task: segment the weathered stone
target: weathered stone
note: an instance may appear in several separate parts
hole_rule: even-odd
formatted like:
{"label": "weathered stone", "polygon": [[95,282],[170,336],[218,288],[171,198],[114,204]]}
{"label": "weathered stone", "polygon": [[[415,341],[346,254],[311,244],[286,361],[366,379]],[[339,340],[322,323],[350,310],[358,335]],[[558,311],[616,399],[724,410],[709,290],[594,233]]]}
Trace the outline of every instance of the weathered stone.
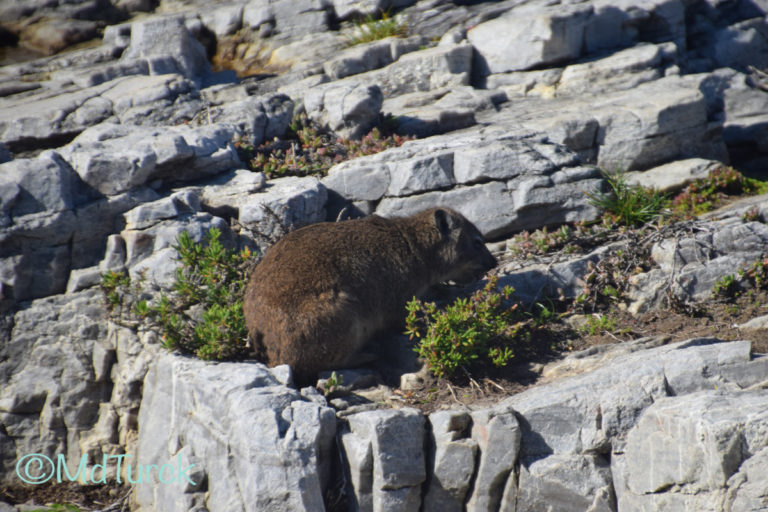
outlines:
{"label": "weathered stone", "polygon": [[182,17],[169,17],[167,18],[154,18],[143,21],[134,22],[131,26],[131,41],[121,58],[125,60],[129,59],[144,58],[149,59],[151,74],[179,73],[188,78],[199,77],[211,70],[203,47],[189,32]]}
{"label": "weathered stone", "polygon": [[514,411],[505,407],[494,407],[496,408],[472,412],[472,439],[478,444],[479,460],[472,492],[467,503],[467,510],[473,512],[478,511],[488,512],[497,510],[501,502],[506,483],[509,478],[515,478],[511,474],[519,454],[521,439],[521,429]]}
{"label": "weathered stone", "polygon": [[192,93],[195,84],[177,75],[151,77],[145,76],[130,76],[118,78],[82,90],[70,91],[65,90],[56,95],[42,93],[10,102],[0,110],[0,139],[11,148],[24,148],[35,144],[50,145],[52,141],[67,139],[89,127],[116,115],[121,122],[136,122],[133,124],[175,123],[192,118],[200,108],[200,103],[180,101]]}
{"label": "weathered stone", "polygon": [[401,55],[417,50],[425,42],[419,35],[406,39],[392,37],[357,46],[346,50],[336,57],[324,63],[323,67],[326,75],[334,80],[384,67],[399,59]]}
{"label": "weathered stone", "polygon": [[675,48],[672,43],[657,45],[641,45],[617,52],[611,56],[587,63],[569,65],[563,70],[556,88],[557,94],[581,95],[587,93],[600,93],[608,91],[631,89],[642,83],[653,81],[663,77],[665,68],[675,63]]}
{"label": "weathered stone", "polygon": [[450,512],[463,510],[466,495],[469,490],[475,466],[475,460],[478,449],[477,441],[469,437],[472,420],[468,413],[456,411],[442,411],[430,414],[429,421],[432,427],[430,442],[430,463],[431,473],[428,478],[428,486],[423,502],[424,512]]}
{"label": "weathered stone", "polygon": [[520,467],[520,474],[516,499],[509,498],[507,502],[516,503],[517,510],[540,510],[563,511],[582,510],[615,512],[613,486],[610,464],[600,455],[569,455],[561,454],[539,459],[522,460]]}
{"label": "weathered stone", "polygon": [[437,134],[441,134],[474,125],[476,111],[495,108],[496,104],[506,101],[506,94],[499,91],[479,91],[467,86],[454,86],[456,87],[420,92],[414,92],[387,99],[383,102],[382,111],[397,118],[398,124],[397,131],[402,134],[413,135],[421,138]]}
{"label": "weathered stone", "polygon": [[765,55],[768,50],[768,29],[764,16],[759,18],[743,21],[722,29],[716,33],[712,47],[714,61],[718,67],[727,67],[744,70],[751,65],[761,70],[768,66],[768,59]]}
{"label": "weathered stone", "polygon": [[722,166],[721,162],[698,158],[692,158],[669,163],[641,172],[632,172],[624,174],[627,184],[638,185],[654,188],[663,193],[667,193],[679,191],[697,179],[706,178],[710,171]]}
{"label": "weathered stone", "polygon": [[175,463],[183,450],[206,473],[195,480],[163,484],[155,479],[136,487],[135,499],[141,510],[187,510],[184,495],[195,494],[208,510],[262,510],[266,507],[276,510],[323,509],[323,493],[328,477],[328,466],[335,430],[335,418],[332,409],[302,400],[298,392],[282,385],[264,365],[243,363],[211,364],[165,353],[156,359],[146,377],[139,420],[138,460],[156,464]]}
{"label": "weathered stone", "polygon": [[768,464],[768,448],[763,448],[743,462],[739,468],[738,472],[731,477],[728,482],[728,490],[726,495],[725,506],[736,512],[746,512],[752,510],[758,510],[768,506],[768,493],[761,477],[764,473]]}
{"label": "weathered stone", "polygon": [[390,179],[389,186],[386,192],[387,196],[403,196],[421,192],[450,187],[454,183],[453,176],[453,153],[445,153],[427,157],[418,157],[411,159],[399,161],[390,165],[389,175]]}
{"label": "weathered stone", "polygon": [[332,0],[332,5],[337,17],[343,20],[355,15],[376,15],[382,12],[386,12],[391,9],[396,9],[406,7],[415,3],[415,0]]}
{"label": "weathered stone", "polygon": [[465,187],[456,187],[447,191],[429,192],[413,196],[385,198],[381,200],[376,209],[377,214],[385,217],[410,215],[424,209],[441,206],[454,208],[465,216],[481,231],[486,238],[492,238],[511,231],[516,224],[518,216],[514,209],[515,205],[512,196],[503,183],[493,182]]}
{"label": "weathered stone", "polygon": [[34,159],[18,159],[0,165],[0,187],[3,191],[0,201],[0,209],[5,220],[0,222],[0,226],[9,224],[16,217],[43,212],[56,212],[71,209],[77,200],[83,201],[84,192],[82,183],[69,165],[55,151],[47,151]]}
{"label": "weathered stone", "polygon": [[335,166],[331,168],[327,177],[322,180],[323,185],[347,199],[361,201],[377,201],[382,198],[389,186],[390,180],[389,167],[386,163],[372,162],[361,165],[356,159]]}
{"label": "weathered stone", "polygon": [[304,98],[304,106],[308,116],[345,138],[354,138],[358,139],[369,132],[379,121],[379,115],[383,99],[381,88],[376,85],[367,85],[349,83],[342,85],[333,82],[315,87],[307,91]]}
{"label": "weathered stone", "polygon": [[467,38],[477,51],[480,57],[478,64],[480,71],[483,75],[540,67],[574,59],[580,56],[587,21],[592,12],[591,6],[563,6],[547,9],[526,6],[510,11],[508,15],[480,24],[468,31]]}
{"label": "weathered stone", "polygon": [[0,422],[4,435],[0,435],[0,474],[5,485],[18,485],[18,479],[13,468],[18,460],[28,453],[41,453],[55,460],[59,453],[65,456],[72,474],[83,452],[80,442],[99,419],[99,404],[110,400],[111,382],[95,380],[91,357],[95,346],[103,343],[106,338],[105,309],[101,290],[90,290],[74,294],[43,299],[25,304],[14,316],[14,326],[9,339],[1,347],[0,380],[2,387],[0,394]]}
{"label": "weathered stone", "polygon": [[[372,475],[372,500],[373,510],[382,511],[418,511],[421,503],[421,486],[426,477],[423,446],[424,442],[424,417],[415,409],[399,409],[397,410],[379,410],[349,415],[347,418],[351,432],[366,440],[371,445]],[[362,488],[366,489],[367,483],[362,482]],[[364,457],[357,457],[358,460],[366,461]],[[365,468],[364,462],[360,465]],[[363,473],[358,478],[362,479]]]}
{"label": "weathered stone", "polygon": [[112,195],[135,188],[155,179],[164,178],[174,181],[187,181],[239,167],[240,162],[232,143],[236,130],[230,125],[214,125],[195,128],[183,127],[165,130],[111,125],[100,125],[84,132],[69,145],[61,150],[63,156],[73,166],[84,182],[103,194]]}
{"label": "weathered stone", "polygon": [[231,4],[229,5],[217,5],[215,10],[201,12],[201,19],[204,25],[214,32],[219,37],[229,35],[234,33],[241,28],[243,20],[243,4]]}
{"label": "weathered stone", "polygon": [[264,191],[252,195],[249,202],[240,207],[239,216],[239,223],[252,232],[267,236],[272,233],[279,234],[308,224],[325,220],[325,206],[327,199],[327,190],[320,181],[312,177],[303,178],[289,177],[271,181]]}
{"label": "weathered stone", "polygon": [[238,126],[243,134],[248,137],[248,142],[255,146],[263,142],[284,135],[291,121],[294,107],[293,101],[284,94],[277,94],[260,97],[251,97],[241,100],[227,103],[220,107],[215,107],[203,114],[202,120],[209,123],[226,123]]}
{"label": "weathered stone", "polygon": [[[658,400],[646,411],[628,435],[625,453],[628,460],[639,461],[626,467],[626,487],[618,504],[646,501],[651,510],[659,510],[660,501],[652,493],[659,493],[661,497],[677,494],[684,498],[695,493],[716,493],[724,491],[730,477],[735,474],[748,454],[756,453],[768,446],[768,438],[764,431],[768,396],[760,391],[748,391],[726,395],[721,392],[708,390],[684,398],[671,397]],[[663,491],[673,486],[682,486],[677,490]]]}

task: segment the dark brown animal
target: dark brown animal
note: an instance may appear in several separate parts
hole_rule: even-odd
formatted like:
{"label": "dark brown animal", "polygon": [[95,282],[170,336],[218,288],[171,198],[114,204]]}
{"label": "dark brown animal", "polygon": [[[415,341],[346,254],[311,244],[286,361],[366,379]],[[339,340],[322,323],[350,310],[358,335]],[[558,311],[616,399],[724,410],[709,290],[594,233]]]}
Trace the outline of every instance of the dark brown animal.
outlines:
{"label": "dark brown animal", "polygon": [[309,383],[319,371],[343,367],[373,335],[387,328],[402,326],[405,316],[404,304],[413,297],[422,295],[431,285],[450,280],[462,283],[470,282],[496,266],[497,262],[485,246],[482,235],[475,226],[459,213],[446,208],[434,208],[408,217],[387,219],[375,215],[364,219],[311,225],[292,232],[273,245],[255,268],[245,291],[244,310],[250,340],[259,357],[270,365],[290,364],[299,383]]}

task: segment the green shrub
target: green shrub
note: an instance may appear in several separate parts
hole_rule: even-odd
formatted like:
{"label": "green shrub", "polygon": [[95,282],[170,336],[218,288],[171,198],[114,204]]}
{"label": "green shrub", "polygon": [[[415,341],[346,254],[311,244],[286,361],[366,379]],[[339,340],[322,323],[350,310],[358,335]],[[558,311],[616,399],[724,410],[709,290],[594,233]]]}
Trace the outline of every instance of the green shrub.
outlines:
{"label": "green shrub", "polygon": [[639,226],[656,220],[662,213],[669,203],[668,199],[662,194],[654,189],[640,186],[629,185],[622,173],[609,174],[603,173],[610,190],[608,193],[589,194],[590,203],[611,217],[613,221],[628,226]]}
{"label": "green shrub", "polygon": [[408,33],[407,25],[403,22],[390,16],[389,12],[381,12],[381,19],[376,19],[373,15],[369,15],[362,21],[356,22],[355,34],[347,39],[350,46],[374,41],[390,37],[405,37]]}
{"label": "green shrub", "polygon": [[158,330],[166,347],[197,355],[203,359],[218,360],[238,358],[246,353],[247,334],[242,305],[243,292],[247,282],[247,275],[256,260],[247,248],[239,252],[225,249],[219,240],[221,232],[213,227],[207,235],[205,244],[194,242],[187,232],[182,232],[174,247],[178,252],[181,264],[177,271],[172,293],[168,295],[162,294],[153,302],[146,300],[141,282],[132,283],[130,277],[120,273],[110,272],[102,276],[102,287],[112,308],[114,318],[118,320],[132,320]]}
{"label": "green shrub", "polygon": [[755,289],[764,289],[768,287],[768,257],[764,257],[756,261],[744,268],[739,269],[736,274],[730,274],[723,276],[715,282],[712,292],[713,297],[732,298],[738,295],[740,291],[746,288],[751,287]]}
{"label": "green shrub", "polygon": [[[377,153],[393,147],[397,147],[414,137],[405,137],[383,130],[375,128],[359,141],[337,137],[323,129],[303,113],[293,119],[287,136],[283,139],[278,139],[264,143],[256,147],[241,139],[235,140],[234,144],[242,161],[246,162],[253,172],[263,172],[268,179],[287,176],[324,176],[331,167],[345,160]],[[391,120],[385,119],[385,127],[392,124]]]}
{"label": "green shrub", "polygon": [[689,185],[673,199],[672,204],[675,212],[684,216],[691,216],[701,214],[715,209],[720,206],[728,196],[747,194],[755,194],[768,192],[768,183],[745,177],[733,168],[724,166],[720,166],[710,172],[706,178],[699,178]]}
{"label": "green shrub", "polygon": [[476,292],[469,298],[458,298],[442,311],[435,304],[414,299],[407,304],[406,333],[412,338],[419,338],[415,351],[426,360],[433,374],[438,377],[448,377],[461,367],[465,368],[475,362],[489,361],[496,366],[505,366],[514,355],[511,345],[523,334],[524,323],[517,304],[509,305],[513,289],[508,286],[498,292],[496,288],[497,278],[491,278],[483,289]]}

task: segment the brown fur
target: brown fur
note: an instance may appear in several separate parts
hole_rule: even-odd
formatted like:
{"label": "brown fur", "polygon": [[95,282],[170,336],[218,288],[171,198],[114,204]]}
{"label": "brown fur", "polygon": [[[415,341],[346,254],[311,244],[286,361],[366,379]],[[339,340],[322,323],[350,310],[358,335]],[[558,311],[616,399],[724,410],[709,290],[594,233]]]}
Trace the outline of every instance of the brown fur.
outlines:
{"label": "brown fur", "polygon": [[427,210],[409,217],[387,219],[376,216],[337,223],[321,223],[299,229],[287,235],[270,248],[255,268],[245,292],[244,310],[251,343],[269,365],[290,364],[298,382],[309,382],[319,371],[341,367],[376,333],[386,328],[401,326],[405,316],[404,304],[414,296],[420,296],[432,285],[449,280],[468,282],[494,267],[497,262],[484,245],[479,231],[459,213],[445,208]]}

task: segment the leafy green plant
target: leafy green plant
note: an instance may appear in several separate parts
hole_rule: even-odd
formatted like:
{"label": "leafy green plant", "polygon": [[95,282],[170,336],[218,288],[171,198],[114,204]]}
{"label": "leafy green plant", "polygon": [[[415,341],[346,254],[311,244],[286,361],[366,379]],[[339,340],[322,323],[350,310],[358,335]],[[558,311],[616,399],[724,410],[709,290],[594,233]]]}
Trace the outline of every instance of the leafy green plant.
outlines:
{"label": "leafy green plant", "polygon": [[732,298],[738,295],[741,290],[750,287],[754,289],[763,289],[768,288],[768,257],[764,257],[756,261],[744,268],[739,269],[736,274],[727,274],[716,281],[712,291],[713,297],[728,298]]}
{"label": "leafy green plant", "polygon": [[221,232],[213,227],[207,234],[206,243],[195,243],[187,232],[182,232],[175,246],[182,264],[177,270],[171,295],[162,294],[152,303],[146,299],[140,282],[132,283],[130,277],[120,273],[109,272],[102,276],[102,287],[110,303],[130,307],[112,310],[119,319],[129,315],[131,320],[145,323],[161,333],[164,345],[168,348],[194,354],[203,359],[219,360],[235,358],[245,354],[247,334],[242,306],[242,298],[248,272],[256,260],[247,248],[239,252],[225,249],[220,240]]}
{"label": "leafy green plant", "polygon": [[625,176],[621,173],[608,174],[604,173],[605,180],[609,187],[609,192],[603,193],[588,194],[591,204],[611,217],[613,221],[628,226],[639,226],[657,220],[669,203],[665,195],[653,189],[640,186],[634,186],[627,183]]}
{"label": "leafy green plant", "polygon": [[56,503],[45,506],[45,508],[39,508],[31,510],[30,512],[81,512],[81,508],[75,505],[71,504],[63,504]]}
{"label": "leafy green plant", "polygon": [[616,319],[606,314],[594,314],[588,316],[585,324],[577,330],[583,334],[596,335],[606,332],[613,333],[618,331]]}
{"label": "leafy green plant", "polygon": [[699,178],[686,187],[684,191],[673,198],[672,203],[674,211],[678,214],[684,216],[692,216],[707,212],[719,207],[728,196],[744,194],[756,194],[768,192],[768,183],[746,177],[731,167],[720,166],[710,172],[706,178]]}
{"label": "leafy green plant", "polygon": [[328,378],[327,378],[322,386],[322,390],[325,397],[329,397],[333,393],[339,389],[343,384],[343,375],[339,374],[334,370]]}
{"label": "leafy green plant", "polygon": [[732,274],[728,274],[718,279],[713,287],[712,292],[714,296],[731,297],[736,294],[738,287],[736,276]]}
{"label": "leafy green plant", "polygon": [[408,34],[408,29],[406,24],[397,18],[391,17],[388,12],[382,12],[380,20],[371,15],[366,16],[364,20],[355,23],[355,27],[354,34],[347,39],[350,46],[374,41],[390,37],[406,37]]}
{"label": "leafy green plant", "polygon": [[385,119],[383,130],[376,128],[358,141],[335,136],[308,118],[305,113],[293,118],[289,128],[289,132],[285,139],[276,139],[255,147],[241,138],[233,141],[241,159],[255,172],[263,172],[268,179],[286,176],[306,176],[311,175],[324,176],[331,167],[345,160],[377,153],[389,148],[399,146],[413,138],[401,136],[389,131],[386,127],[393,124]]}
{"label": "leafy green plant", "polygon": [[517,304],[510,304],[513,289],[509,285],[500,291],[496,290],[497,278],[490,278],[483,289],[476,292],[469,298],[459,298],[440,311],[435,303],[423,302],[415,298],[407,304],[406,334],[419,340],[414,350],[425,360],[436,377],[448,377],[461,367],[465,368],[476,361],[489,361],[496,366],[505,366],[514,355],[511,344],[524,335],[522,317]]}

